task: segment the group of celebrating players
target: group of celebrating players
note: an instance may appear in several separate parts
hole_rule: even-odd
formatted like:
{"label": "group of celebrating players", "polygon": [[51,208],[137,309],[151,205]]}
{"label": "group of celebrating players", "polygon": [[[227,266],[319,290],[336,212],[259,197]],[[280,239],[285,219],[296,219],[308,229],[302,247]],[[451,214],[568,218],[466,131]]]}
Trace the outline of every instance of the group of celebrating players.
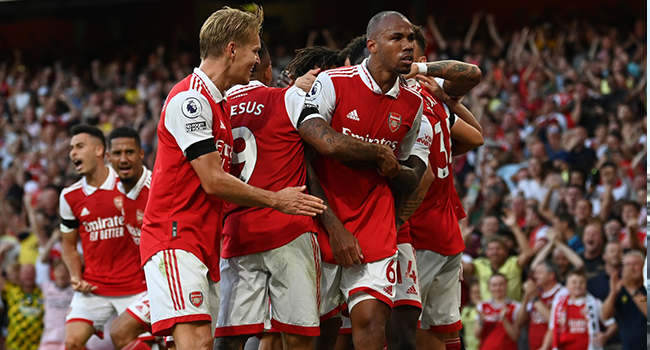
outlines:
{"label": "group of celebrating players", "polygon": [[[200,66],[170,91],[159,119],[156,162],[152,172],[144,167],[138,132],[123,126],[112,131],[107,140],[99,129],[84,125],[73,127],[69,155],[82,180],[62,191],[60,205],[63,258],[70,271],[75,294],[66,321],[66,349],[82,349],[93,334],[100,335],[104,325],[115,312],[119,315],[111,327],[111,338],[118,349],[150,349],[157,336],[165,337],[167,346],[178,349],[241,349],[251,335],[262,338],[260,349],[332,349],[352,343],[355,349],[459,349],[461,253],[465,248],[457,221],[465,216],[450,174],[452,155],[470,151],[483,143],[481,126],[458,100],[480,82],[481,72],[476,66],[456,61],[428,62],[424,55],[426,42],[419,28],[398,12],[380,12],[369,21],[365,36],[356,39],[342,52],[318,47],[300,50],[283,77],[291,86],[281,88],[269,87],[273,77],[269,53],[259,36],[263,20],[262,8],[255,6],[251,13],[225,7],[213,13],[200,28]],[[80,238],[83,258],[76,248]],[[112,166],[104,166],[105,153]]]}

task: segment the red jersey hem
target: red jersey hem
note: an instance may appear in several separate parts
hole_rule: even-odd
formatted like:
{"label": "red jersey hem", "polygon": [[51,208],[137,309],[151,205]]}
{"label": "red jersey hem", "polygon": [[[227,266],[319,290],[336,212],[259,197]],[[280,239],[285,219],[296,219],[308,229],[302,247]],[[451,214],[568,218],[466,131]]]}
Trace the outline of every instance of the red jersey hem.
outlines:
{"label": "red jersey hem", "polygon": [[351,328],[341,328],[339,332],[339,334],[346,335],[351,335],[352,333]]}
{"label": "red jersey hem", "polygon": [[452,250],[436,249],[431,249],[431,245],[420,245],[414,242],[412,244],[415,250],[425,250],[432,251],[441,255],[446,256],[451,256],[456,255],[463,252],[466,248],[464,244],[463,243],[462,249],[460,248]]}
{"label": "red jersey hem", "polygon": [[[111,291],[106,291],[101,288],[99,285],[96,291],[95,289],[92,293],[96,295],[108,297],[119,297],[138,294],[147,291],[146,284],[145,286],[144,282],[142,287],[137,289],[130,289],[126,290],[122,289],[116,290],[111,287]],[[97,285],[89,281],[87,281],[92,284]]]}
{"label": "red jersey hem", "polygon": [[[242,251],[234,252],[231,250],[227,249],[225,245],[224,246],[221,253],[221,258],[227,259],[236,257],[241,256],[265,252],[284,246],[290,243],[304,234],[312,232],[315,230],[307,230],[303,232],[291,237],[290,239],[278,241],[281,243],[273,244],[269,248],[261,247],[257,249],[252,249],[249,251]],[[225,234],[224,236],[224,242],[225,240]],[[233,244],[236,246],[238,244]]]}
{"label": "red jersey hem", "polygon": [[94,325],[94,322],[91,320],[86,319],[82,318],[73,318],[65,321],[66,324],[73,322],[81,322],[86,323],[92,326]]}
{"label": "red jersey hem", "polygon": [[430,330],[434,333],[448,333],[458,331],[462,328],[462,324],[460,320],[450,325],[432,325],[430,326]]}
{"label": "red jersey hem", "polygon": [[232,326],[220,327],[216,327],[214,336],[217,337],[235,336],[240,335],[258,334],[264,330],[264,323],[257,323],[259,324],[243,325]]}
{"label": "red jersey hem", "polygon": [[271,321],[272,326],[284,333],[295,334],[307,336],[311,336],[315,337],[320,335],[320,327],[316,326],[315,327],[292,325],[283,323],[272,318]]}
{"label": "red jersey hem", "polygon": [[175,317],[170,318],[159,321],[152,324],[152,330],[153,335],[160,336],[165,336],[172,335],[171,330],[176,324],[183,323],[197,322],[204,321],[211,322],[211,315],[207,314],[198,314],[196,315],[191,315]]}

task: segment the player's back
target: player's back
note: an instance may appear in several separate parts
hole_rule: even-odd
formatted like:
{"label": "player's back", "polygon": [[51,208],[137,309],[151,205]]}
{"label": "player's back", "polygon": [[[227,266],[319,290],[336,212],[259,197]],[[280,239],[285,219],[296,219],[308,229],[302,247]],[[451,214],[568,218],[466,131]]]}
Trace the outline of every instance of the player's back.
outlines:
{"label": "player's back", "polygon": [[123,203],[122,193],[117,189],[118,178],[113,170],[109,167],[109,175],[105,182],[98,188],[88,186],[83,179],[62,191],[61,196],[61,204],[62,217],[67,217],[71,214],[78,222],[78,232],[81,239],[85,261],[83,279],[98,287],[92,292],[99,295],[114,296],[136,294],[146,289],[143,272],[139,267],[139,254],[137,246],[125,232],[124,227],[124,219],[121,212]]}
{"label": "player's back", "polygon": [[[272,191],[278,191],[284,188],[304,185],[306,181],[306,171],[303,142],[297,130],[297,124],[305,94],[301,89],[294,87],[281,89],[267,87],[257,81],[252,81],[249,85],[235,87],[228,92],[228,109],[230,113],[234,142],[231,173],[250,185]],[[314,230],[313,221],[310,217],[288,215],[269,208],[247,207],[227,203],[226,208],[226,219],[224,225],[224,241],[222,256],[226,258],[269,250],[287,244],[303,233]]]}
{"label": "player's back", "polygon": [[433,138],[430,143],[429,165],[434,173],[435,178],[422,203],[409,220],[409,228],[413,246],[417,249],[431,250],[444,255],[454,255],[463,251],[465,247],[458,223],[465,215],[459,198],[454,186],[452,171],[451,130],[454,116],[440,100],[422,89],[421,93],[425,103],[424,113],[433,128]]}
{"label": "player's back", "polygon": [[142,265],[156,252],[166,249],[181,249],[192,253],[206,263],[214,280],[218,280],[218,261],[223,208],[223,201],[218,198],[207,194],[185,153],[189,146],[213,137],[222,160],[222,166],[225,171],[229,171],[232,146],[232,135],[229,121],[222,103],[223,97],[206,75],[198,67],[194,72],[172,88],[163,108],[157,130],[158,140],[158,147],[149,196],[144,216],[141,239]]}

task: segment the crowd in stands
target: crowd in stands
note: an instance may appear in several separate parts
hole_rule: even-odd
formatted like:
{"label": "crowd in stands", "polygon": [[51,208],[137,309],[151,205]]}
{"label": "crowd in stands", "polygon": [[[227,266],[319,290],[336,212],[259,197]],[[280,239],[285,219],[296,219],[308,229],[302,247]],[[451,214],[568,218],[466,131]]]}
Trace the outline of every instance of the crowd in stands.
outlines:
{"label": "crowd in stands", "polygon": [[[642,194],[647,194],[647,39],[645,20],[637,20],[629,30],[590,21],[546,23],[509,32],[500,31],[492,15],[475,14],[465,38],[450,38],[431,15],[422,26],[429,41],[429,61],[451,59],[474,63],[481,68],[484,80],[461,101],[471,110],[483,128],[485,144],[477,150],[453,159],[455,183],[468,217],[460,223],[467,248],[464,255],[464,342],[466,349],[478,349],[482,333],[500,321],[507,328],[531,329],[518,339],[519,349],[527,349],[533,330],[522,321],[530,307],[557,283],[567,285],[571,297],[590,294],[609,319],[596,326],[598,341],[613,348],[634,349],[630,342],[646,329],[632,304],[621,304],[620,293],[628,293],[630,300],[641,297],[631,292],[638,282],[647,246],[647,207]],[[46,66],[26,66],[19,51],[0,64],[0,263],[3,312],[2,331],[7,349],[47,349],[47,343],[62,340],[64,319],[72,293],[65,265],[61,262],[58,204],[60,190],[79,180],[68,158],[69,128],[80,123],[96,125],[107,134],[117,126],[131,126],[141,134],[146,166],[151,169],[155,160],[157,122],[170,87],[192,72],[197,54],[187,52],[171,58],[162,45],[143,60],[119,59],[108,62],[93,61],[85,65],[63,67],[58,61]],[[516,305],[496,317],[486,314],[485,302],[491,299]],[[271,58],[277,76],[292,57],[291,52]],[[335,47],[337,43],[326,30],[327,45]],[[475,40],[477,32],[488,33]],[[309,37],[313,44],[317,31]]]}

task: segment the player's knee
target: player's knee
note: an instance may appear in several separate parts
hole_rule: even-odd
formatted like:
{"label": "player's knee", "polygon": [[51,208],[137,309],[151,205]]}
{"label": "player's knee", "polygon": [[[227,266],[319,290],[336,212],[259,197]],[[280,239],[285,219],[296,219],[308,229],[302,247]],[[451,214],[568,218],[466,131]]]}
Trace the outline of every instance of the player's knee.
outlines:
{"label": "player's knee", "polygon": [[220,337],[215,339],[214,344],[214,350],[239,350],[246,342],[249,337],[248,334],[244,336],[238,336]]}
{"label": "player's knee", "polygon": [[285,334],[284,337],[288,350],[306,350],[310,349],[310,344],[313,337],[306,336],[302,335],[292,334]]}
{"label": "player's knee", "polygon": [[80,337],[76,337],[73,335],[67,335],[66,333],[65,342],[65,349],[68,350],[81,350],[85,349],[85,343]]}
{"label": "player's knee", "polygon": [[137,338],[137,331],[132,330],[128,327],[122,322],[114,322],[111,328],[110,336],[113,343],[116,349],[122,349]]}

